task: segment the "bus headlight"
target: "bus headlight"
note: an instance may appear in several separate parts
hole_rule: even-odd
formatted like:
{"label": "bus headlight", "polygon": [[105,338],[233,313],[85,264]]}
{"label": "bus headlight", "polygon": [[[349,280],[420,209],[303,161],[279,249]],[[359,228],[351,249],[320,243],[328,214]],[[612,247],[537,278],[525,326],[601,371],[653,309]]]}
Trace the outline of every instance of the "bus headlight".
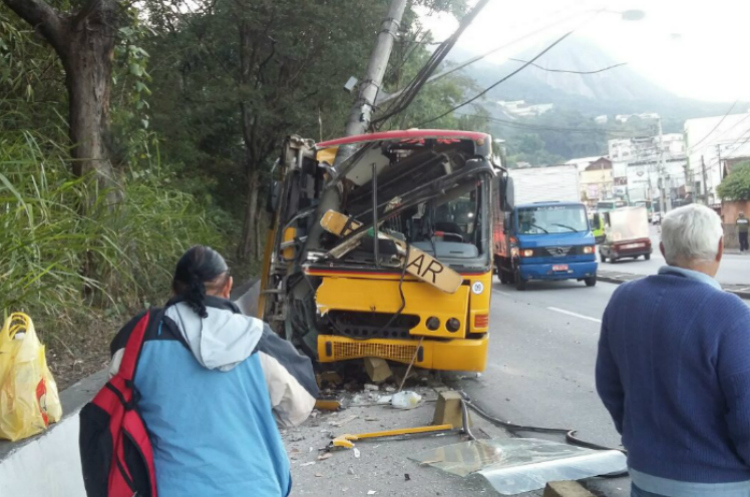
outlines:
{"label": "bus headlight", "polygon": [[534,253],[533,249],[523,249],[525,250],[521,250],[521,256],[524,257],[533,257]]}
{"label": "bus headlight", "polygon": [[591,246],[585,246],[583,249],[583,253],[586,254],[593,254],[595,251],[595,247]]}

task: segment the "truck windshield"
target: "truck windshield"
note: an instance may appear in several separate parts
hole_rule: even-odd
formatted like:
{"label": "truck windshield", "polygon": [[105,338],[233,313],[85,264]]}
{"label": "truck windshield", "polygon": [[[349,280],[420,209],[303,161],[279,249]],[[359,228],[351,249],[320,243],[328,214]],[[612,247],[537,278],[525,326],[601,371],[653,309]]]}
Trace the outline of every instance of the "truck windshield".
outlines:
{"label": "truck windshield", "polygon": [[518,213],[518,233],[523,234],[541,234],[575,232],[584,232],[589,230],[586,212],[583,206],[573,205],[561,205],[559,206],[544,206],[524,208],[520,209]]}

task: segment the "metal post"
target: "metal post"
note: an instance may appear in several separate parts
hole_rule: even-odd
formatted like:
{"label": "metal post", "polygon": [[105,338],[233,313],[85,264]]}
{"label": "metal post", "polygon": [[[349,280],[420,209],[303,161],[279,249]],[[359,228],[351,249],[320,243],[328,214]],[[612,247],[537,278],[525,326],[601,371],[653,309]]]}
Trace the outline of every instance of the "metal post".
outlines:
{"label": "metal post", "polygon": [[[407,0],[393,0],[391,4],[387,15],[383,22],[381,31],[378,36],[377,42],[372,54],[363,80],[360,85],[358,97],[352,108],[346,128],[345,136],[353,136],[363,134],[367,131],[371,121],[374,103],[381,86],[393,46],[407,2]],[[341,146],[337,153],[335,165],[339,164],[353,153],[353,146]]]}

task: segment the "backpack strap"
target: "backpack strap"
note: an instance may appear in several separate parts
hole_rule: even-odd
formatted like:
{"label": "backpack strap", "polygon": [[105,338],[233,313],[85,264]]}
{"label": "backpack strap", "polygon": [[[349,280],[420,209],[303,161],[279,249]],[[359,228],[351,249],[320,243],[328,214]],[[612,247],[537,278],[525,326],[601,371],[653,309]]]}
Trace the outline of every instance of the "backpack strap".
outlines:
{"label": "backpack strap", "polygon": [[139,355],[143,346],[144,340],[151,316],[151,311],[147,311],[138,322],[130,334],[128,339],[118,373],[121,376],[127,381],[132,381],[134,377]]}

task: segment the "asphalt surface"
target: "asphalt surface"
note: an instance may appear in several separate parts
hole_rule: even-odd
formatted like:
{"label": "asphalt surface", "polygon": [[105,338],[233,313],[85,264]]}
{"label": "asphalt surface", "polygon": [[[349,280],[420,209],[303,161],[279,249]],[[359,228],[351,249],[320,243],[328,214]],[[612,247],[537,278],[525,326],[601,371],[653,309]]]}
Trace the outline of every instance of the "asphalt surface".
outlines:
{"label": "asphalt surface", "polygon": [[[487,370],[479,381],[464,381],[464,389],[481,405],[498,417],[517,424],[576,429],[581,439],[613,447],[620,447],[620,439],[595,392],[594,370],[601,315],[616,285],[602,282],[591,288],[577,282],[534,282],[523,292],[495,283],[490,321],[493,325]],[[629,496],[629,481],[625,478],[591,483],[591,487],[609,496]]]}
{"label": "asphalt surface", "polygon": [[[495,282],[491,315],[492,331],[487,371],[478,381],[463,381],[463,388],[479,403],[498,417],[518,424],[578,430],[578,438],[612,447],[621,447],[620,438],[595,391],[594,371],[601,315],[617,285],[600,282],[592,289],[579,282],[537,282],[529,284],[527,291],[522,292]],[[607,480],[590,480],[587,484],[593,492],[614,497],[629,496],[629,478]],[[628,272],[654,273],[660,264],[652,259],[651,265],[642,260],[627,264]]]}
{"label": "asphalt surface", "polygon": [[[652,246],[654,250],[650,260],[646,261],[641,258],[635,261],[631,259],[623,260],[613,263],[600,263],[600,269],[607,271],[620,271],[624,273],[643,274],[643,275],[654,274],[666,263],[659,250],[660,235],[656,227],[651,227],[651,234]],[[750,288],[750,253],[741,254],[737,253],[726,253],[724,257],[716,278],[722,284],[746,284]]]}

